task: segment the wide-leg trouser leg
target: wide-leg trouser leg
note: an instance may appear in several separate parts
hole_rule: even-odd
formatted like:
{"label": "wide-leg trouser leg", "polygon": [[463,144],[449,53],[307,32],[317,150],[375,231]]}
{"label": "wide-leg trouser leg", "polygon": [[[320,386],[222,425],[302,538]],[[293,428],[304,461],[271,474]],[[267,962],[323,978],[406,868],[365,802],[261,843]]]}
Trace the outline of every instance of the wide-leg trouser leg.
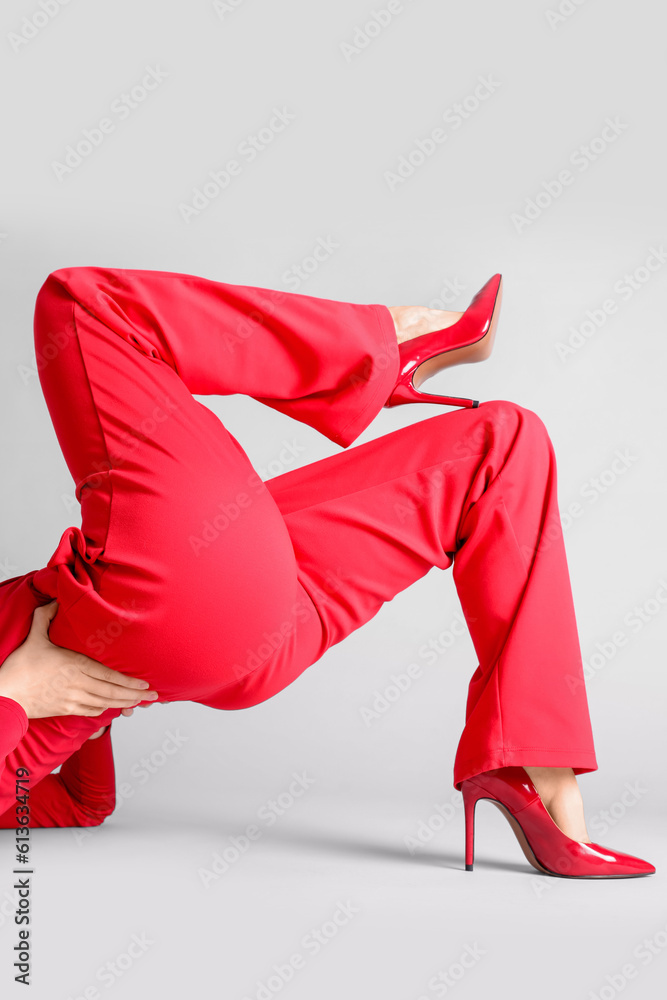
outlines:
{"label": "wide-leg trouser leg", "polygon": [[[477,409],[447,412],[261,484],[238,441],[190,394],[244,392],[309,424],[346,447],[380,409],[396,379],[397,349],[389,310],[218,283],[183,274],[72,267],[51,274],[37,298],[36,345],[45,397],[82,506],[82,528],[68,529],[48,566],[32,578],[37,601],[58,596],[62,611],[52,623],[53,640],[151,682],[164,698],[193,700],[220,708],[243,708],[271,697],[431,567],[454,565],[454,578],[479,660],[471,685],[454,775],[456,786],[469,774],[515,762],[572,766],[579,772],[596,769],[577,633],[557,505],[554,451],[539,416],[504,400],[484,403]],[[115,709],[97,719],[56,719],[77,746]]]}
{"label": "wide-leg trouser leg", "polygon": [[[557,500],[556,457],[545,425],[534,412],[503,399],[480,403],[480,407],[443,413],[266,482],[284,518],[295,549],[301,583],[312,596],[323,623],[323,649],[334,644],[369,619],[389,600],[435,566],[445,569],[453,563],[454,581],[479,662],[469,684],[465,724],[454,762],[454,787],[473,774],[508,765],[571,766],[577,774],[597,769],[575,614]],[[243,702],[252,703],[285,685],[300,668],[298,661],[275,659],[239,684]]]}
{"label": "wide-leg trouser leg", "polygon": [[[0,664],[27,637],[35,606],[57,598],[60,608],[48,631],[52,641],[151,682],[164,700],[197,700],[209,704],[255,664],[246,663],[248,646],[257,648],[263,633],[288,620],[299,624],[300,655],[307,660],[321,646],[321,623],[312,601],[299,582],[293,547],[281,513],[238,442],[211,411],[193,398],[193,393],[247,394],[312,426],[345,448],[370,423],[385,401],[397,378],[398,352],[393,322],[386,306],[349,303],[248,286],[231,285],[188,274],[91,267],[63,268],[48,276],[37,296],[34,327],[37,368],[49,412],[81,506],[81,527],[67,527],[46,567],[0,582]],[[27,767],[33,785],[75,751],[96,729],[121,713],[111,708],[99,716],[34,719],[0,774],[0,813],[13,801],[13,773]]]}

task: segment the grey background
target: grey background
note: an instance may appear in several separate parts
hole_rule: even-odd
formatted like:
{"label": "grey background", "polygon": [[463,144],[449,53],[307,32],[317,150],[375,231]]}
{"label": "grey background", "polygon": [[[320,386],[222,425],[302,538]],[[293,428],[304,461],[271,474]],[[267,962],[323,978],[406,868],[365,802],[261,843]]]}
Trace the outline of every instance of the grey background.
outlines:
{"label": "grey background", "polygon": [[[384,715],[366,727],[359,711],[450,625],[460,607],[451,576],[435,569],[268,703],[243,712],[223,713],[188,703],[158,706],[113,723],[119,807],[100,829],[34,831],[33,997],[141,997],[150,986],[172,995],[256,997],[277,966],[299,952],[305,964],[276,994],[289,998],[381,995],[389,1000],[511,991],[519,996],[653,996],[665,974],[664,835],[664,663],[666,554],[664,453],[665,263],[653,272],[640,270],[667,237],[664,185],[664,10],[649,0],[564,2],[557,22],[558,2],[405,2],[367,47],[346,59],[342,46],[386,4],[241,1],[217,12],[213,3],[43,1],[58,12],[17,52],[10,41],[41,6],[14,0],[3,5],[3,160],[0,259],[2,298],[0,572],[9,577],[45,565],[66,525],[80,523],[72,483],[51,426],[34,367],[32,320],[35,295],[50,270],[86,264],[184,271],[226,281],[293,290],[284,273],[307,257],[320,237],[340,244],[297,291],[352,301],[465,308],[477,288],[498,270],[506,277],[503,310],[494,354],[486,363],[439,374],[429,390],[513,400],[540,413],[557,448],[561,510],[578,500],[582,513],[564,532],[585,662],[621,628],[629,641],[591,671],[588,692],[600,770],[580,778],[591,839],[649,858],[659,869],[652,879],[593,882],[542,877],[528,866],[504,817],[484,803],[478,810],[475,873],[463,872],[463,813],[452,783],[452,766],[475,656],[468,636],[460,637]],[[313,430],[241,396],[200,398],[221,417],[265,477],[341,450]],[[289,109],[295,120],[188,225],[177,208],[271,118],[274,107]],[[76,169],[59,181],[52,167],[150,67],[159,67],[167,77]],[[12,837],[0,844],[0,983],[13,997]],[[384,174],[439,125],[448,139],[392,192]],[[198,873],[254,821],[262,835],[206,890]],[[567,167],[574,181],[520,233],[511,218]],[[293,772],[306,773],[314,784],[270,827],[257,811],[289,788]],[[435,414],[434,406],[384,410],[356,443]],[[610,297],[618,309],[564,361],[556,348]],[[358,911],[315,956],[303,936],[333,917],[340,900]],[[495,79],[495,90],[457,129],[442,116],[474,91],[481,77]],[[584,171],[569,158],[601,134],[607,117],[625,126]],[[455,966],[467,946],[480,955],[459,981],[436,987],[432,977]],[[405,844],[422,824],[440,829],[415,854]],[[133,933],[152,942],[138,958],[124,961]],[[636,271],[639,287],[625,300],[615,284]],[[177,730],[185,742],[170,756],[159,748]],[[626,617],[646,604],[648,620],[634,628]],[[101,980],[97,970],[118,960],[120,974]],[[296,443],[297,457],[280,465],[285,442]],[[610,471],[618,450],[627,456],[623,474]],[[450,302],[442,296],[452,283],[463,289]]]}

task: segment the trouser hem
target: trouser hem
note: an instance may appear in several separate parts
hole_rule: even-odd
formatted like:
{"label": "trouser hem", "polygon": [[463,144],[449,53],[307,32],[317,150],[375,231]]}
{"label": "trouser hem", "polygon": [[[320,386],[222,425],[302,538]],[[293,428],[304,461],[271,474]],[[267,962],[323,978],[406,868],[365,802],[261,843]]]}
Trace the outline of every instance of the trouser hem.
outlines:
{"label": "trouser hem", "polygon": [[504,748],[489,752],[483,756],[463,762],[458,762],[454,770],[454,787],[459,791],[464,780],[486,771],[509,766],[522,766],[571,767],[575,774],[586,773],[599,769],[595,754],[592,750],[578,750],[570,748],[559,749],[536,747]]}
{"label": "trouser hem", "polygon": [[375,389],[355,417],[330,438],[336,443],[347,448],[367,427],[383,407],[395,386],[398,378],[399,356],[395,325],[387,307],[381,304],[371,304],[382,334],[383,352],[378,355],[376,368],[369,376],[369,381],[375,381]]}

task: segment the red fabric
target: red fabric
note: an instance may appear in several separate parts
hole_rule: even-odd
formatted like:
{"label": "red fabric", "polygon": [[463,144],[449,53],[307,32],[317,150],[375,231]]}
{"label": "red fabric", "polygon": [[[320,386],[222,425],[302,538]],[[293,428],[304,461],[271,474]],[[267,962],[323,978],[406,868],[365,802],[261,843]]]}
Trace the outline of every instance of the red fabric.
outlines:
{"label": "red fabric", "polygon": [[[20,784],[16,786],[17,774],[7,772],[5,759],[23,738],[29,728],[29,721],[23,707],[12,699],[0,695],[0,776],[5,787],[12,781],[15,795],[18,799],[0,817],[0,829],[26,827],[32,828],[99,825],[115,808],[115,773],[109,726],[101,736],[88,740],[63,763],[59,773],[45,775],[33,786],[32,773],[27,776],[22,772],[18,777]],[[28,816],[28,823],[20,822]]]}
{"label": "red fabric", "polygon": [[[577,630],[557,503],[555,455],[547,430],[535,412],[501,399],[472,408],[443,412],[262,483],[238,441],[192,394],[244,394],[309,425],[346,449],[378,413],[398,378],[398,349],[391,315],[383,305],[349,303],[214,281],[182,273],[74,266],[51,273],[38,294],[35,313],[35,345],[42,390],[81,505],[82,526],[67,528],[47,567],[0,585],[0,662],[27,636],[33,607],[56,597],[61,606],[49,629],[52,640],[150,682],[164,700],[192,700],[219,709],[242,709],[271,698],[434,565],[452,572],[479,662],[471,680],[464,727],[454,764],[454,783],[483,770],[514,764],[570,766],[578,773],[597,769]],[[47,774],[120,710],[95,718],[36,719],[7,759],[8,772],[27,759],[36,774]],[[0,776],[0,808],[8,808],[13,793],[6,773]]]}

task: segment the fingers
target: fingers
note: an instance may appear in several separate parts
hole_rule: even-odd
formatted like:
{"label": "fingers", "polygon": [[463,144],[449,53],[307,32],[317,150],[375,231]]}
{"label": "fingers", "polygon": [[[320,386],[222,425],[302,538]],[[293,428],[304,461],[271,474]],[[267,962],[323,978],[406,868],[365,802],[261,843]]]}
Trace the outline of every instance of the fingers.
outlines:
{"label": "fingers", "polygon": [[[121,708],[121,715],[128,717],[132,715],[135,707],[145,708],[150,707],[150,704],[140,704],[140,705],[127,708]],[[157,701],[156,704],[161,702]]]}
{"label": "fingers", "polygon": [[152,701],[157,699],[158,693],[153,690],[137,690],[137,688],[127,688],[91,677],[87,677],[79,682],[79,687],[82,693],[94,698],[96,703],[106,700],[110,707],[119,707],[135,705],[140,701],[145,700]]}
{"label": "fingers", "polygon": [[64,715],[74,715],[88,717],[94,717],[102,715],[106,708],[105,706],[95,706],[78,701],[73,699],[68,705],[66,710],[60,713]]}
{"label": "fingers", "polygon": [[[84,695],[82,695],[82,701],[73,700],[70,704],[67,712],[62,714],[85,716],[88,717],[94,717],[101,716],[109,707],[118,707],[106,703],[100,704],[94,704]],[[123,714],[128,709],[121,709]]]}
{"label": "fingers", "polygon": [[41,605],[35,608],[30,630],[30,634],[35,634],[39,636],[46,637],[48,633],[48,627],[50,622],[58,611],[58,605],[57,601],[51,601],[49,604]]}
{"label": "fingers", "polygon": [[144,690],[149,687],[149,683],[145,680],[133,677],[120,672],[82,654],[84,658],[80,665],[83,672],[96,679],[124,687]]}
{"label": "fingers", "polygon": [[[80,689],[74,696],[78,700],[82,701],[91,706],[106,708],[130,708],[137,707],[141,699],[135,695],[112,693],[110,694],[104,686],[101,688],[92,688]],[[156,699],[158,693],[154,692]]]}
{"label": "fingers", "polygon": [[[87,700],[86,705],[82,702],[75,705],[70,709],[70,714],[74,714],[90,716],[97,716],[102,714],[109,707],[119,707],[107,704],[106,702],[102,704],[92,703]],[[135,705],[131,707],[122,707],[120,714],[127,717],[132,715],[135,707],[147,708],[151,705]]]}

